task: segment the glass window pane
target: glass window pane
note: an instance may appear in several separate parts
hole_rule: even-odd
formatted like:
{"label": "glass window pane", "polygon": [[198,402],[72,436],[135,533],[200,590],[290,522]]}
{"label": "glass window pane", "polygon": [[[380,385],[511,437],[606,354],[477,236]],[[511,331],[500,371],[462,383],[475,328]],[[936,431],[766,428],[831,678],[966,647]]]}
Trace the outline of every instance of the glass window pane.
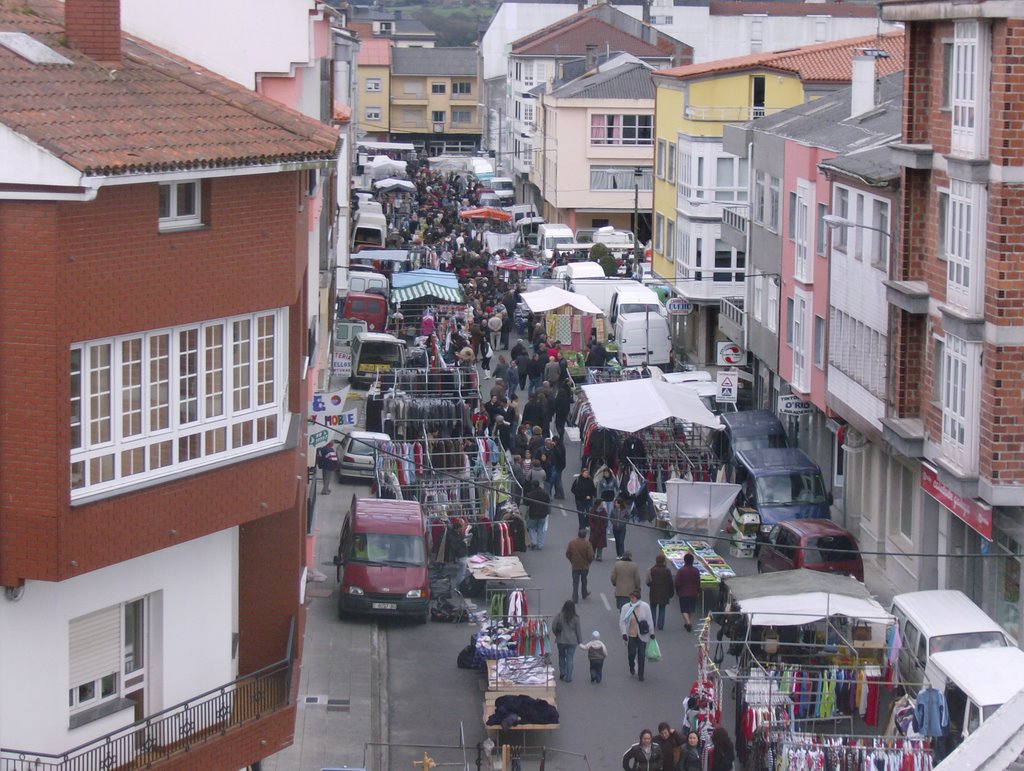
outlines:
{"label": "glass window pane", "polygon": [[169,347],[170,343],[168,334],[161,334],[150,337],[149,342],[149,411],[150,431],[164,430],[169,428]]}
{"label": "glass window pane", "polygon": [[189,183],[178,183],[176,200],[177,204],[176,217],[190,216],[194,216],[197,212],[196,206],[197,190],[198,183],[193,182]]}
{"label": "glass window pane", "polygon": [[251,323],[247,320],[240,320],[233,323],[233,354],[232,358],[233,408],[235,412],[249,409],[251,405]]}
{"label": "glass window pane", "polygon": [[120,472],[122,477],[131,476],[145,471],[145,447],[138,447],[127,450],[121,451],[121,468]]}
{"label": "glass window pane", "polygon": [[221,325],[207,327],[204,331],[205,345],[204,363],[205,375],[205,417],[209,418],[224,415],[223,386],[224,375],[223,368],[223,338],[224,330]]}
{"label": "glass window pane", "polygon": [[179,397],[179,424],[187,424],[197,421],[199,417],[198,410],[198,329],[190,329],[179,333],[178,377]]}
{"label": "glass window pane", "polygon": [[159,193],[158,216],[161,218],[167,218],[171,216],[171,186],[168,184],[159,184]]}
{"label": "glass window pane", "polygon": [[140,435],[142,431],[142,338],[133,338],[121,342],[121,403],[122,416],[121,425],[122,437],[132,437]]}

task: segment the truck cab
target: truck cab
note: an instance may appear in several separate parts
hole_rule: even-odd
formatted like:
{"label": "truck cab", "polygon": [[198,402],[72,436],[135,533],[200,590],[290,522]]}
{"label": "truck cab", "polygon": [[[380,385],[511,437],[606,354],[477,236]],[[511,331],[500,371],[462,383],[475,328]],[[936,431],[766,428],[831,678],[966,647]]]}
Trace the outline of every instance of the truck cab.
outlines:
{"label": "truck cab", "polygon": [[820,467],[799,448],[771,448],[746,451],[741,457],[747,474],[742,484],[737,505],[755,509],[760,517],[762,534],[767,536],[777,522],[792,519],[831,519],[832,495],[827,492]]}

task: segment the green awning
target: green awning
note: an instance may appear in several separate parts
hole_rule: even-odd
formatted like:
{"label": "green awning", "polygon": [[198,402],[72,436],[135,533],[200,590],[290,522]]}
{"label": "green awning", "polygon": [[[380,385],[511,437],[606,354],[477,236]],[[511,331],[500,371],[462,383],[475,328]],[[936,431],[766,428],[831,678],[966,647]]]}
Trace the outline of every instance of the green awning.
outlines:
{"label": "green awning", "polygon": [[424,281],[413,285],[391,290],[391,303],[402,303],[426,297],[432,297],[451,303],[460,303],[464,300],[461,289],[440,285],[430,281]]}

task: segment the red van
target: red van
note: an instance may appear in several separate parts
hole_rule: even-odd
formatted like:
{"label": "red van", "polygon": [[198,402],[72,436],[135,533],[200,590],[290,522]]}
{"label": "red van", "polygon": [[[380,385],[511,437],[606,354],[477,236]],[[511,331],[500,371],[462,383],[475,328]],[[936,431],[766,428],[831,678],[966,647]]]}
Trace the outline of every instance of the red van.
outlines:
{"label": "red van", "polygon": [[353,497],[350,511],[342,527],[338,553],[334,560],[338,568],[339,592],[338,615],[343,619],[352,613],[407,617],[424,624],[429,618],[430,599],[428,565],[430,551],[429,532],[419,503],[414,501],[385,500]]}
{"label": "red van", "polygon": [[377,294],[351,292],[346,296],[341,317],[345,319],[365,320],[369,331],[381,331],[385,329],[388,313],[387,302],[385,298]]}

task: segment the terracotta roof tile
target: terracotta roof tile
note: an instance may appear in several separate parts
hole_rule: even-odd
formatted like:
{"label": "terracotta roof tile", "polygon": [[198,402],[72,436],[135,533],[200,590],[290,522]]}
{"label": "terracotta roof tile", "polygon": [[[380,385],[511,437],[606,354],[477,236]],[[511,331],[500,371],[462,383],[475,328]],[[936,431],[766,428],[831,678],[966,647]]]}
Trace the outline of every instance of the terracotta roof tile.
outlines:
{"label": "terracotta roof tile", "polygon": [[360,40],[360,50],[357,57],[357,64],[361,66],[390,66],[391,62],[391,42],[390,38],[371,38]]}
{"label": "terracotta roof tile", "polygon": [[828,42],[773,53],[760,53],[660,70],[654,73],[656,79],[684,79],[722,73],[756,69],[765,69],[796,74],[803,82],[846,82],[852,80],[852,58],[859,49],[880,48],[886,51],[890,56],[878,60],[876,72],[879,77],[903,70],[904,64],[904,34],[901,30],[883,34],[880,38],[874,35]]}
{"label": "terracotta roof tile", "polygon": [[640,58],[647,57],[669,58],[672,52],[661,49],[602,20],[583,15],[578,15],[549,26],[548,32],[527,38],[525,42],[513,43],[512,55],[578,56],[585,55],[588,45],[596,45],[603,50],[624,51]]}
{"label": "terracotta roof tile", "polygon": [[122,174],[186,168],[224,167],[331,158],[339,137],[334,129],[150,44],[123,35],[122,60],[115,72],[101,66],[63,43],[63,5],[53,0],[23,0],[17,8],[0,4],[0,31],[23,31],[72,61],[72,65],[36,65],[0,45],[0,122],[86,174]]}

